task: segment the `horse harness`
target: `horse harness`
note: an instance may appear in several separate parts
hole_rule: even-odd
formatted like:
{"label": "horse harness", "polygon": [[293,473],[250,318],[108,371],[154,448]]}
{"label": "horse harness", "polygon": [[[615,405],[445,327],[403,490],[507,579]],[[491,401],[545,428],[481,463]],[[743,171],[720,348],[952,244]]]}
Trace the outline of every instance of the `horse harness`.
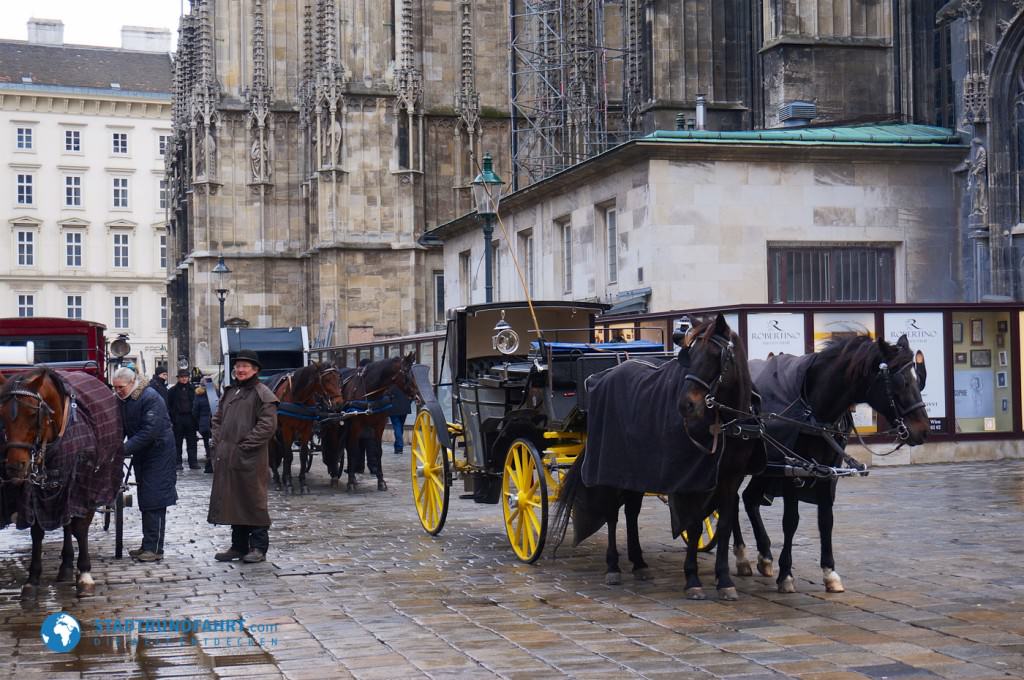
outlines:
{"label": "horse harness", "polygon": [[[18,406],[22,397],[34,400],[34,405],[21,405],[36,411],[36,432],[35,439],[32,443],[12,441],[5,442],[2,448],[5,457],[9,449],[22,449],[28,451],[30,460],[29,482],[42,488],[57,488],[61,483],[49,479],[45,463],[47,448],[61,439],[73,417],[73,413],[78,406],[73,394],[66,395],[64,399],[63,415],[59,424],[55,421],[55,411],[38,392],[16,386],[2,396],[2,402],[12,401],[12,417],[17,417]],[[47,425],[53,425],[57,430],[57,435],[53,441],[45,441],[44,434]]]}
{"label": "horse harness", "polygon": [[[295,419],[317,421],[322,420],[322,411],[318,408],[316,403],[312,404],[301,402],[289,402],[280,402],[278,409],[278,416]],[[294,372],[288,372],[277,386],[287,381],[287,393],[291,394],[293,390],[293,380]],[[331,372],[339,373],[335,367],[331,366],[318,372],[317,384],[323,389],[322,377]]]}

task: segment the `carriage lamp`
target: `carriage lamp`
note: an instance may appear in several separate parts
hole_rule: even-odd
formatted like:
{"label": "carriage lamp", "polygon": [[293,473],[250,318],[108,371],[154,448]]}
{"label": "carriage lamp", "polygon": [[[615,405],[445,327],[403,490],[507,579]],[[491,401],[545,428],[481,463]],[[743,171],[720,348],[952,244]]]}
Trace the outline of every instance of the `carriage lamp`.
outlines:
{"label": "carriage lamp", "polygon": [[503,180],[493,170],[493,160],[489,152],[484,154],[482,170],[472,182],[472,188],[476,212],[483,220],[485,271],[485,300],[488,304],[493,301],[492,273],[493,263],[492,247],[491,243],[493,234],[494,220],[497,214]]}
{"label": "carriage lamp", "polygon": [[[228,294],[229,290],[225,288],[219,288],[215,290],[219,303],[219,325],[222,329],[225,324],[225,301]],[[224,276],[231,273],[231,271],[226,264],[223,256],[220,256],[216,265],[211,271],[212,274],[217,275],[218,282],[222,282]]]}
{"label": "carriage lamp", "polygon": [[502,354],[507,355],[514,354],[519,346],[519,336],[509,323],[504,318],[505,313],[503,309],[501,318],[496,324],[494,328],[495,335],[492,338],[492,347]]}

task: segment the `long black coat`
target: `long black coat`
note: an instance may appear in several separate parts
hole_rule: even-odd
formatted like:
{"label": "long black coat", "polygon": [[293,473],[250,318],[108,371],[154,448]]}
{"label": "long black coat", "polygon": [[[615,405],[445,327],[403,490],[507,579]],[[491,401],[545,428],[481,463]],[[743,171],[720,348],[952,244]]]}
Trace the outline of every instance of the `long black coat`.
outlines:
{"label": "long black coat", "polygon": [[165,402],[155,389],[148,387],[140,387],[120,403],[123,426],[127,437],[124,454],[132,457],[138,489],[139,510],[161,509],[176,504],[176,471],[177,457],[175,453],[173,433]]}
{"label": "long black coat", "polygon": [[200,387],[196,389],[193,403],[192,414],[196,430],[201,433],[210,433],[212,415],[210,407],[209,399],[204,388]]}

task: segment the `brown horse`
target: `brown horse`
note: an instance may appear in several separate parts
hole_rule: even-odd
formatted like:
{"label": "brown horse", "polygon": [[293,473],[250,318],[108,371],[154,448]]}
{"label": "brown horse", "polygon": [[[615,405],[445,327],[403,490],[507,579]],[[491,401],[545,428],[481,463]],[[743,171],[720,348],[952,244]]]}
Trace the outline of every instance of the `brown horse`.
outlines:
{"label": "brown horse", "polygon": [[[332,364],[315,362],[282,377],[273,391],[280,401],[278,412],[278,430],[272,442],[270,459],[274,482],[280,487],[293,491],[291,469],[293,444],[300,444],[300,470],[299,475],[300,491],[307,491],[306,476],[310,466],[309,444],[312,438],[318,410],[321,404],[328,404],[332,408],[339,408],[342,403],[341,377],[338,371]],[[279,476],[277,466],[283,461],[283,474]]]}
{"label": "brown horse", "polygon": [[56,372],[44,367],[5,380],[0,374],[0,424],[5,435],[3,477],[4,492],[15,496],[17,528],[31,528],[32,552],[28,578],[22,589],[23,598],[34,597],[40,582],[42,543],[46,531],[63,527],[64,539],[57,581],[68,581],[74,576],[72,535],[77,541],[79,549],[77,591],[80,597],[92,596],[95,590],[88,544],[88,532],[96,506],[112,503],[120,484],[123,461],[123,430],[116,398],[101,381],[84,373]]}
{"label": "brown horse", "polygon": [[[361,472],[365,462],[376,477],[378,490],[387,490],[387,484],[383,477],[381,439],[389,420],[390,404],[389,391],[394,385],[412,399],[418,399],[418,393],[411,372],[416,353],[411,352],[404,357],[396,356],[376,361],[354,370],[349,368],[343,380],[344,425],[333,423],[322,426],[326,460],[332,476],[332,485],[336,485],[341,472],[339,461],[342,444],[347,452],[348,460],[346,489],[353,492],[358,484],[357,473]],[[367,450],[362,449],[361,439]]]}

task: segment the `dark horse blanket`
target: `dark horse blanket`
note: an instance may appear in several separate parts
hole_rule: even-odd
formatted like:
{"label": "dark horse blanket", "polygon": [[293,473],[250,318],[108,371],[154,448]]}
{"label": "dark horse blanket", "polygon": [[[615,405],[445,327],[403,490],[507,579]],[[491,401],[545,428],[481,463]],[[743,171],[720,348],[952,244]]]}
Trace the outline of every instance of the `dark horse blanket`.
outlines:
{"label": "dark horse blanket", "polygon": [[124,452],[123,447],[124,436],[117,399],[103,382],[84,373],[56,371],[70,399],[69,406],[71,411],[63,437],[48,446],[45,461],[47,484],[43,486],[24,482],[18,500],[18,529],[28,528],[37,522],[46,531],[65,526],[74,517],[84,517],[97,508],[113,502],[122,481]]}
{"label": "dark horse blanket", "polygon": [[685,432],[679,402],[687,367],[674,358],[663,357],[628,361],[594,375],[587,382],[589,402],[586,451],[582,467],[582,478],[585,486],[605,486],[632,491],[662,493],[706,492],[716,488],[720,456],[710,456],[696,448]]}

